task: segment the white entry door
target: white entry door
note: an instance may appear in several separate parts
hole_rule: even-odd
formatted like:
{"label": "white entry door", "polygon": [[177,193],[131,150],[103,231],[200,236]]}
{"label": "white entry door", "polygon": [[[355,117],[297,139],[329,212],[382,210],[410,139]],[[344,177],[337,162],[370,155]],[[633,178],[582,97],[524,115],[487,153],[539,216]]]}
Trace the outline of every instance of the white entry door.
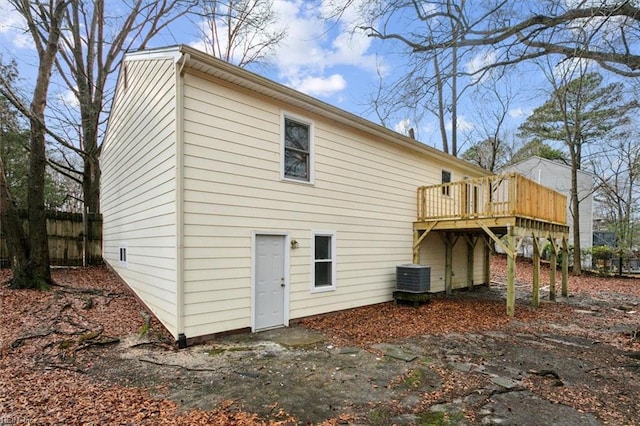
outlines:
{"label": "white entry door", "polygon": [[261,330],[278,327],[285,325],[285,237],[276,235],[256,235],[255,256],[255,330]]}

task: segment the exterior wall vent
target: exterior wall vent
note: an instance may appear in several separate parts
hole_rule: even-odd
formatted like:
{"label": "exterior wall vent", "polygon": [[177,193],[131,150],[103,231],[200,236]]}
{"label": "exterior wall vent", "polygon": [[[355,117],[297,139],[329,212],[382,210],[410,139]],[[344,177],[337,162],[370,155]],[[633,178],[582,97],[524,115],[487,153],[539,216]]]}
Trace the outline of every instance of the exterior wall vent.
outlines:
{"label": "exterior wall vent", "polygon": [[417,264],[404,264],[402,265],[398,265],[396,269],[396,290],[404,292],[419,293],[430,292],[430,267]]}

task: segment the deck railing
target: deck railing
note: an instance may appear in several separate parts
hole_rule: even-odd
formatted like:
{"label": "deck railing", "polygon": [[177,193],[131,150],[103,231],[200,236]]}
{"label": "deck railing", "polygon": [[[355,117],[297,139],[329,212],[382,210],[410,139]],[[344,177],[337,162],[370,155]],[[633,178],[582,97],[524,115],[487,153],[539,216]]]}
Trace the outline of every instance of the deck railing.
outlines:
{"label": "deck railing", "polygon": [[563,194],[541,185],[517,173],[510,173],[435,185],[419,187],[417,194],[417,221],[428,221],[448,219],[463,219],[505,217],[516,216],[560,224],[566,224],[566,198]]}

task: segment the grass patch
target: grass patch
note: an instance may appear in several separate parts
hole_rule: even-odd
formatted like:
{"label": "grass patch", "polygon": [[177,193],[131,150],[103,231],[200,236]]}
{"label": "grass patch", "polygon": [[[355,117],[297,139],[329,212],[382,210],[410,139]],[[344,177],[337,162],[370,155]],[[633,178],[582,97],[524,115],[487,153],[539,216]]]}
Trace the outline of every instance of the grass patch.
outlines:
{"label": "grass patch", "polygon": [[370,424],[373,426],[386,426],[390,424],[391,418],[390,414],[385,411],[376,409],[370,412],[369,417]]}
{"label": "grass patch", "polygon": [[404,382],[407,387],[414,389],[421,387],[423,379],[423,373],[421,369],[416,369],[409,372],[405,378]]}

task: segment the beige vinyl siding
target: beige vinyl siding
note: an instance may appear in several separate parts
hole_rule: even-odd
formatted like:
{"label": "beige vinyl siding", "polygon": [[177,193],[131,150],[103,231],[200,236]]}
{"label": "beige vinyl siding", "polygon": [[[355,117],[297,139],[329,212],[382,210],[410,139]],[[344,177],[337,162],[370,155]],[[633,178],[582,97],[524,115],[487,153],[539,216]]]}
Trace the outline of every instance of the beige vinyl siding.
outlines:
{"label": "beige vinyl siding", "polygon": [[[416,215],[416,188],[421,185],[440,183],[442,165],[423,154],[371,137],[252,93],[189,74],[185,77],[184,122],[184,226],[185,334],[189,337],[251,326],[252,233],[286,233],[300,245],[290,251],[289,315],[291,319],[390,300],[395,283],[395,266],[412,260],[412,224]],[[285,112],[312,121],[314,126],[315,176],[313,185],[281,181],[281,115]],[[311,292],[312,239],[314,230],[336,232],[336,290],[316,293]],[[447,165],[455,177],[463,174],[452,165]]]}
{"label": "beige vinyl siding", "polygon": [[[445,261],[444,257],[445,249],[445,244],[437,233],[432,232],[422,241],[420,252],[420,264],[427,265],[431,267],[430,275],[432,292],[441,292],[445,291]],[[466,288],[468,286],[467,277],[467,243],[463,236],[456,241],[453,251],[453,264],[452,289]],[[476,244],[474,251],[474,260],[473,273],[474,285],[484,284],[484,251],[487,247],[484,241],[481,237]]]}
{"label": "beige vinyl siding", "polygon": [[[176,147],[175,122],[176,110],[174,65],[172,59],[130,61],[125,64],[126,70],[121,73],[118,93],[112,109],[101,158],[102,180],[101,202],[104,220],[103,229],[104,259],[127,283],[163,323],[173,335],[177,338],[176,307]],[[119,245],[126,242],[128,263],[124,268],[119,261]]]}

